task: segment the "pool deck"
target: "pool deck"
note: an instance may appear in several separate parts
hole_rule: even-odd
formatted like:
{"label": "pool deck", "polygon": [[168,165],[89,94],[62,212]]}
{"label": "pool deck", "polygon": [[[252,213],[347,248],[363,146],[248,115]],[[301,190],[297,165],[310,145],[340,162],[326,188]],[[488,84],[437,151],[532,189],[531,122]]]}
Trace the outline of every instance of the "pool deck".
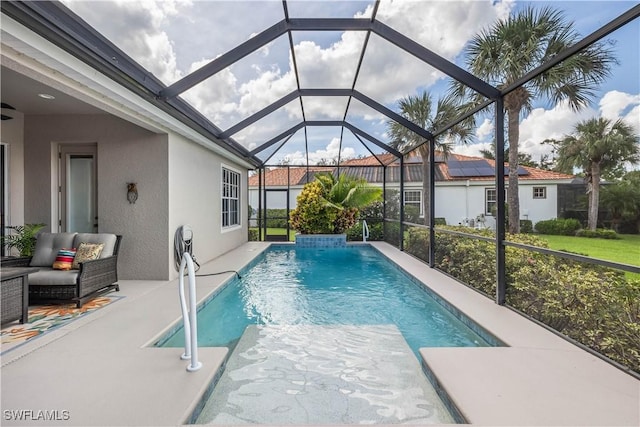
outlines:
{"label": "pool deck", "polygon": [[[120,281],[122,299],[2,355],[0,372],[1,388],[2,425],[145,426],[169,426],[183,424],[223,362],[227,352],[226,348],[200,348],[203,369],[192,373],[186,371],[187,362],[180,360],[181,349],[149,347],[180,317],[176,281],[130,281]],[[384,243],[372,243],[382,252],[508,345],[496,348],[429,348],[420,350],[426,365],[470,424],[482,426],[591,426],[640,426],[640,381],[508,309],[497,305],[487,298]],[[199,273],[203,274],[232,269],[240,269],[267,247],[267,243],[250,242],[204,265]],[[232,275],[231,274],[198,278],[198,296],[202,300]],[[59,421],[26,420],[18,421],[12,418],[18,410],[34,417],[45,410],[58,415]]]}

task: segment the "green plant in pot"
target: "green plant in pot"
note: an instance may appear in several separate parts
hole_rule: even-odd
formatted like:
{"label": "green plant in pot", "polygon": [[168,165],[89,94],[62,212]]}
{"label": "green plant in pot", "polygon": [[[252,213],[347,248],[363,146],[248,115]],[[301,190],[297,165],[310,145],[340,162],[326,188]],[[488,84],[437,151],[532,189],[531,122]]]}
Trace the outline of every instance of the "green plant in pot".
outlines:
{"label": "green plant in pot", "polygon": [[22,226],[10,226],[6,228],[13,231],[13,233],[2,237],[2,244],[7,251],[16,248],[21,256],[32,256],[35,247],[36,239],[36,235],[40,230],[46,226],[46,224],[26,224]]}
{"label": "green plant in pot", "polygon": [[298,232],[304,234],[342,234],[356,223],[359,209],[367,206],[381,199],[382,189],[370,186],[365,180],[352,178],[345,174],[341,174],[337,178],[329,173],[316,174],[316,180],[305,185],[297,200],[297,207],[290,212],[290,225]]}

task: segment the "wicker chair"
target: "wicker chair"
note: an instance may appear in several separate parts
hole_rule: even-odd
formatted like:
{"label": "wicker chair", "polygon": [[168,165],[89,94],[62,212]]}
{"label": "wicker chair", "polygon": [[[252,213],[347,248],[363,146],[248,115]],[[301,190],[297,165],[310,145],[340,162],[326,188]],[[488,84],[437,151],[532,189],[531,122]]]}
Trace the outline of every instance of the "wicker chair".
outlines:
{"label": "wicker chair", "polygon": [[[38,252],[38,243],[33,257],[24,257],[8,259],[2,262],[2,267],[19,267],[36,266],[40,267],[41,271],[29,275],[29,297],[30,303],[36,300],[49,300],[74,301],[79,309],[86,301],[113,290],[119,291],[119,286],[117,282],[117,266],[118,252],[122,236],[116,235],[111,255],[106,254],[100,258],[80,263],[79,270],[61,271],[43,267],[42,254]],[[58,237],[68,240],[69,236],[77,243],[79,237],[90,240],[92,236],[105,236],[100,234],[52,233],[42,233],[50,235],[44,237],[56,239]],[[58,238],[53,244],[49,243],[47,249],[50,253],[45,253],[45,259],[54,257],[58,250],[64,247],[70,247],[70,244],[60,243]],[[52,261],[44,261],[44,264],[52,265]],[[44,275],[48,276],[46,280],[41,280]]]}

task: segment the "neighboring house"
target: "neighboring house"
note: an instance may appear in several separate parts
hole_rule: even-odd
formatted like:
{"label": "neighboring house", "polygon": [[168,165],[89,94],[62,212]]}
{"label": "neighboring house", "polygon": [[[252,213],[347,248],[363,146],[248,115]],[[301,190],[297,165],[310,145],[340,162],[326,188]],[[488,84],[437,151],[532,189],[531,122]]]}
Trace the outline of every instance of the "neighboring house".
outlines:
{"label": "neighboring house", "polygon": [[[102,73],[110,67],[94,68],[3,14],[1,48],[3,117],[0,123],[2,180],[2,226],[45,223],[48,231],[99,231],[123,235],[119,260],[119,278],[124,279],[170,279],[178,276],[174,268],[174,234],[181,225],[190,224],[194,233],[194,252],[200,262],[207,262],[247,241],[247,171],[254,167],[219,141],[210,138],[156,105],[152,101],[124,88]],[[136,183],[140,195],[134,204],[127,200],[127,183]],[[50,94],[56,99],[44,99],[37,94]]]}
{"label": "neighboring house", "polygon": [[[484,214],[484,226],[494,228],[493,209],[496,202],[496,194],[494,173],[495,161],[486,159],[455,154],[450,154],[447,159],[436,155],[435,216],[445,218],[448,224],[475,224],[477,218]],[[571,184],[575,176],[524,166],[519,169],[519,186],[521,219],[529,219],[534,223],[541,220],[558,217],[558,185]],[[296,207],[296,198],[305,183],[313,179],[314,174],[320,171],[337,172],[337,166],[329,167],[278,167],[266,170],[264,177],[266,201],[267,208],[281,209],[286,207],[287,182],[289,182],[289,209]],[[422,160],[418,155],[405,160],[404,204],[419,207],[422,216],[424,210],[424,204],[422,200]],[[370,184],[383,186],[383,168],[376,157],[371,156],[345,162],[342,170],[353,176],[366,179]],[[399,161],[387,166],[386,177],[387,181],[386,188],[399,190]],[[249,200],[251,206],[258,206],[258,175],[249,177]],[[385,163],[393,160],[390,154],[376,156]]]}

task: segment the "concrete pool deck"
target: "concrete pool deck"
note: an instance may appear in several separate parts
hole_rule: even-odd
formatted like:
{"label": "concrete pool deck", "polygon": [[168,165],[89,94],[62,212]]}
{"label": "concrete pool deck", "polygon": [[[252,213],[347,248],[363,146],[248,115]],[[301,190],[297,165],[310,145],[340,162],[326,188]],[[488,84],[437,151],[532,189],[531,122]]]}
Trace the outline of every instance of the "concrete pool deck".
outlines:
{"label": "concrete pool deck", "polygon": [[[1,380],[2,425],[147,426],[170,426],[184,423],[222,364],[227,354],[226,348],[200,348],[203,369],[193,373],[186,372],[187,362],[178,359],[183,349],[150,347],[181,315],[177,295],[177,281],[132,281],[121,281],[120,300],[2,355]],[[383,242],[371,244],[509,346],[494,348],[429,348],[420,350],[426,365],[469,423],[482,426],[497,425],[640,426],[640,381],[508,309],[497,305],[487,298]],[[242,268],[270,244],[250,242],[204,265],[199,273],[203,274]],[[231,274],[198,278],[198,298],[203,299],[232,275]],[[44,422],[43,415],[55,418]]]}

